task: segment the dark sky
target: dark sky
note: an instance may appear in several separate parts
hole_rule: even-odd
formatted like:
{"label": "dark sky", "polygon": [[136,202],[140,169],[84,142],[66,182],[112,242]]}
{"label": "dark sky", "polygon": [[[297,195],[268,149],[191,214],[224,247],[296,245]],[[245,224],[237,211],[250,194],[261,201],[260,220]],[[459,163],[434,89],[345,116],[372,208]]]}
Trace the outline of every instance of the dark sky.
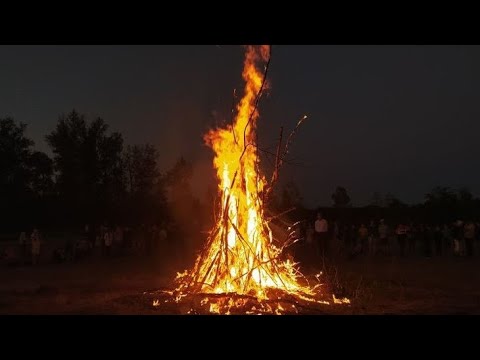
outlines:
{"label": "dark sky", "polygon": [[[477,196],[480,192],[480,151],[477,144],[480,133],[480,46],[282,46],[274,46],[269,75],[271,89],[260,105],[260,140],[267,148],[274,143],[281,125],[290,130],[304,113],[309,117],[296,136],[290,155],[303,166],[286,166],[282,175],[284,180],[294,180],[299,186],[308,206],[330,205],[330,196],[336,185],[346,186],[355,205],[366,204],[374,191],[391,192],[408,203],[422,201],[424,193],[436,185],[469,187]],[[53,130],[59,115],[75,109],[91,118],[101,116],[114,130],[122,132],[127,143],[153,143],[160,149],[160,169],[168,169],[181,153],[195,164],[195,191],[200,195],[204,194],[211,166],[211,152],[202,143],[202,134],[215,123],[229,117],[233,88],[242,89],[241,73],[243,58],[242,46],[0,46],[0,117],[9,116],[28,124],[28,135],[35,139],[37,150],[48,151],[43,135]]]}

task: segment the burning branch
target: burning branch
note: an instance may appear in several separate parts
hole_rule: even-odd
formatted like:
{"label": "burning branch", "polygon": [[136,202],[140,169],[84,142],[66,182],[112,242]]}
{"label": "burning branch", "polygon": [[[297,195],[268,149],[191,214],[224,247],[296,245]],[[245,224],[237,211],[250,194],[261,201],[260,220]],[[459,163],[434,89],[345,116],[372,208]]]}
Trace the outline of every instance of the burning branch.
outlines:
{"label": "burning branch", "polygon": [[307,117],[305,114],[297,123],[297,124],[293,130],[290,134],[288,138],[284,149],[281,156],[280,151],[282,143],[283,127],[280,128],[280,135],[277,147],[277,151],[275,157],[275,165],[270,184],[266,192],[265,198],[268,200],[279,177],[280,168],[281,168],[283,164],[287,162],[285,159],[289,152],[289,148],[298,129],[303,122]]}

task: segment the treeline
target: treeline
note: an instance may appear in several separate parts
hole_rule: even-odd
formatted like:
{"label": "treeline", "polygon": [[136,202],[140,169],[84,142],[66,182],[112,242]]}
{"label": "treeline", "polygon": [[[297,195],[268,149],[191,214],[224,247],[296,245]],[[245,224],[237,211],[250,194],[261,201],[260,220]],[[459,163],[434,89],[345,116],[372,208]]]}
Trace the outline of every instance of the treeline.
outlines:
{"label": "treeline", "polygon": [[188,222],[194,214],[202,214],[200,202],[193,196],[190,186],[193,166],[181,156],[171,169],[161,171],[157,163],[158,151],[153,144],[126,144],[122,134],[110,131],[107,123],[99,117],[90,122],[81,114],[74,110],[68,114],[60,116],[55,127],[45,138],[53,156],[35,150],[33,141],[26,136],[26,124],[16,122],[11,118],[0,118],[0,229],[4,231],[34,226],[47,227],[69,227],[87,223],[119,223],[127,225],[150,224],[166,221]]}
{"label": "treeline", "polygon": [[[14,231],[35,226],[56,228],[77,226],[87,223],[103,223],[133,225],[160,223],[164,221],[173,222],[186,229],[207,228],[212,217],[214,195],[210,189],[209,200],[204,205],[193,196],[190,184],[193,173],[191,164],[181,156],[171,169],[160,170],[157,162],[158,151],[153,144],[126,144],[122,134],[110,131],[107,123],[101,117],[90,121],[74,110],[68,114],[60,116],[53,130],[44,137],[53,157],[34,149],[33,141],[26,136],[26,124],[18,123],[12,118],[0,118],[0,231]],[[390,193],[383,197],[378,193],[373,194],[371,204],[363,207],[353,207],[346,188],[338,186],[332,194],[332,207],[309,209],[304,206],[301,192],[293,181],[276,190],[267,203],[267,216],[274,216],[285,211],[285,218],[293,221],[313,218],[317,210],[322,210],[328,218],[354,222],[385,218],[395,221],[408,221],[432,223],[442,223],[463,219],[480,219],[480,201],[466,188],[456,189],[437,187],[427,194],[422,203],[408,206]]]}
{"label": "treeline", "polygon": [[303,199],[295,183],[289,182],[282,190],[277,198],[276,206],[277,212],[285,211],[292,208],[296,208],[287,216],[293,221],[315,218],[316,212],[320,211],[330,219],[353,223],[369,222],[371,220],[379,220],[383,218],[391,222],[410,222],[432,224],[440,224],[449,223],[460,220],[480,221],[480,199],[473,196],[470,190],[464,187],[457,189],[439,186],[434,187],[431,191],[424,195],[424,201],[416,204],[406,204],[390,193],[383,196],[377,192],[373,194],[369,205],[358,207],[353,206],[347,191],[344,187],[338,186],[332,194],[332,206],[309,209],[303,206]]}

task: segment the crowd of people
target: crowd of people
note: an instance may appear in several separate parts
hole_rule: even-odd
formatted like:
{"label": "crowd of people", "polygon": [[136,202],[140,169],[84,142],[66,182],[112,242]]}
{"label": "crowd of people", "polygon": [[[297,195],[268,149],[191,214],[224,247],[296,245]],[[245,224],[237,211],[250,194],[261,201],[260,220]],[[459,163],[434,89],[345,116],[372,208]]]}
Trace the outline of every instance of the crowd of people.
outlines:
{"label": "crowd of people", "polygon": [[130,227],[119,225],[109,226],[105,224],[97,226],[86,225],[81,233],[69,234],[53,245],[47,244],[47,240],[37,227],[33,228],[31,232],[24,231],[20,232],[18,240],[18,252],[17,247],[11,248],[12,252],[9,257],[16,260],[15,263],[38,265],[40,261],[57,263],[74,262],[85,258],[98,257],[108,257],[126,255],[154,255],[171,249],[168,233],[174,231],[171,224],[164,222],[159,224],[147,225],[143,224],[136,227]]}
{"label": "crowd of people", "polygon": [[430,224],[410,222],[388,222],[384,219],[356,223],[335,221],[330,224],[319,212],[315,221],[305,222],[300,230],[300,238],[304,239],[303,244],[312,249],[317,258],[341,253],[350,258],[361,256],[393,255],[402,257],[413,256],[422,256],[427,257],[452,255],[457,256],[474,257],[475,249],[480,250],[480,223],[469,220],[465,221],[459,220],[452,223],[436,224]]}
{"label": "crowd of people", "polygon": [[[462,257],[472,257],[480,251],[480,223],[460,220],[452,223],[438,224],[429,224],[410,222],[389,222],[384,219],[361,222],[329,221],[319,212],[315,220],[301,222],[297,232],[301,251],[297,255],[307,254],[309,258],[297,259],[309,262],[317,262],[322,258],[343,255],[350,259],[363,256],[396,256],[403,257],[422,256],[426,257],[451,255]],[[78,236],[65,236],[54,246],[45,246],[47,241],[36,226],[31,232],[22,231],[19,235],[16,255],[17,263],[38,265],[40,261],[57,263],[74,262],[85,258],[130,255],[142,255],[149,256],[163,253],[180,258],[183,250],[182,237],[171,223],[163,222],[158,224],[143,225],[133,227],[103,224],[99,226],[86,225]]]}

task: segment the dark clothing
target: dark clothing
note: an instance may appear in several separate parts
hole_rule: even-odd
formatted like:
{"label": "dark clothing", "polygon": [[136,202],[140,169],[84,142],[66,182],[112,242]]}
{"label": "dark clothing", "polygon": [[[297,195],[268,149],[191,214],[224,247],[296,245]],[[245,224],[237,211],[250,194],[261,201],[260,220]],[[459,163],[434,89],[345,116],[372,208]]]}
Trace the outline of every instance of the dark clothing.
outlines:
{"label": "dark clothing", "polygon": [[327,246],[328,248],[327,240],[328,242],[328,233],[326,232],[318,233],[320,232],[315,232],[315,242],[317,249],[317,256],[322,257],[326,255],[328,251]]}
{"label": "dark clothing", "polygon": [[474,252],[474,247],[473,238],[465,238],[465,245],[466,255],[470,257],[473,256]]}
{"label": "dark clothing", "polygon": [[397,235],[398,242],[400,250],[400,254],[402,257],[405,256],[406,244],[407,235],[405,234],[401,234]]}
{"label": "dark clothing", "polygon": [[434,230],[428,229],[424,232],[423,240],[424,244],[424,256],[427,257],[431,257],[432,253],[432,241],[434,236],[433,231]]}
{"label": "dark clothing", "polygon": [[441,256],[442,254],[442,240],[443,236],[440,230],[435,230],[434,234],[435,250],[437,256]]}

